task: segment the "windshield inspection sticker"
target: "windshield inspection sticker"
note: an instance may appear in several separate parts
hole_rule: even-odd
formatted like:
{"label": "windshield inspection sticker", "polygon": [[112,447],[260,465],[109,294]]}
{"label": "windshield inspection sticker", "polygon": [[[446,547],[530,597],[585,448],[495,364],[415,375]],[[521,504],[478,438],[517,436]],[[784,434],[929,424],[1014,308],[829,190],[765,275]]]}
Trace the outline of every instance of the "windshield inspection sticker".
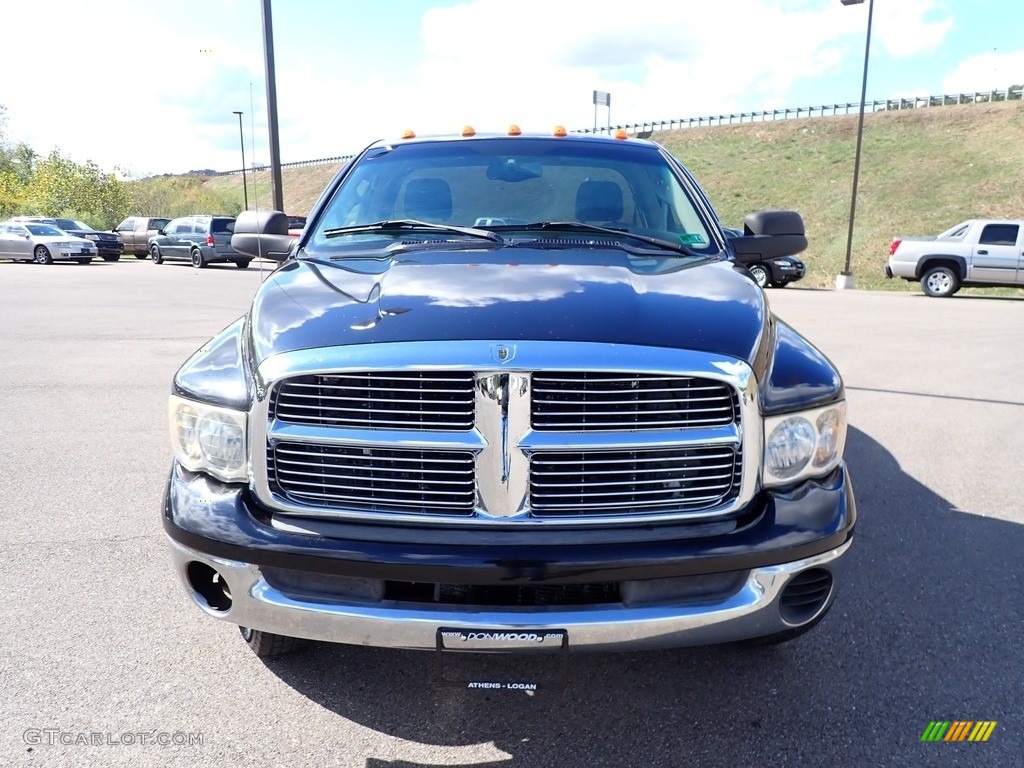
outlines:
{"label": "windshield inspection sticker", "polygon": [[707,245],[707,240],[702,235],[694,233],[684,233],[678,235],[680,242],[689,245]]}

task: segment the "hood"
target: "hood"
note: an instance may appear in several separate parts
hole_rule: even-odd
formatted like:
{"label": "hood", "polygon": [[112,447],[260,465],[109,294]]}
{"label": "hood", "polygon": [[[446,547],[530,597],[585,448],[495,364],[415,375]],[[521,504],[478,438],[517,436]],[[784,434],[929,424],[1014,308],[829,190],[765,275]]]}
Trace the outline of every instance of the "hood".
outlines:
{"label": "hood", "polygon": [[95,241],[75,235],[69,234],[63,234],[61,235],[32,235],[32,241],[39,243],[47,243],[51,244],[60,243],[67,243],[92,246],[95,246]]}
{"label": "hood", "polygon": [[119,240],[117,235],[110,233],[88,230],[63,230],[74,236],[99,242],[114,242]]}
{"label": "hood", "polygon": [[694,261],[686,258],[636,257],[615,249],[545,250],[519,247],[501,250],[418,250],[389,259],[293,260],[278,270],[259,288],[251,310],[250,331],[257,364],[276,353],[328,346],[406,341],[482,340],[498,341],[555,340],[642,345],[696,350],[732,356],[754,365],[769,314],[763,294],[747,275],[730,261]]}

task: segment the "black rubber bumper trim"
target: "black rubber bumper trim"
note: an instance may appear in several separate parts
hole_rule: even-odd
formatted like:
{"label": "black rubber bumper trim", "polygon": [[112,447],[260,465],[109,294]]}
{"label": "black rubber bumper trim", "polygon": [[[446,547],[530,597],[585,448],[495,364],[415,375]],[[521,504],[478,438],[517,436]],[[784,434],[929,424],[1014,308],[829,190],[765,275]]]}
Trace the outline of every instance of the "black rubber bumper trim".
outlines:
{"label": "black rubber bumper trim", "polygon": [[485,542],[479,532],[452,529],[450,542],[390,541],[313,536],[282,531],[271,526],[243,487],[222,485],[203,476],[185,472],[175,465],[169,476],[164,498],[163,525],[169,537],[185,546],[214,557],[257,565],[363,578],[417,582],[484,585],[493,584],[570,583],[662,578],[746,570],[805,559],[838,548],[852,537],[856,516],[854,496],[843,467],[825,481],[804,484],[788,493],[763,493],[760,503],[767,505],[755,524],[739,531],[705,538],[665,537],[660,527],[650,526],[651,540],[545,545],[540,531],[536,543],[502,544],[497,533],[489,531]]}

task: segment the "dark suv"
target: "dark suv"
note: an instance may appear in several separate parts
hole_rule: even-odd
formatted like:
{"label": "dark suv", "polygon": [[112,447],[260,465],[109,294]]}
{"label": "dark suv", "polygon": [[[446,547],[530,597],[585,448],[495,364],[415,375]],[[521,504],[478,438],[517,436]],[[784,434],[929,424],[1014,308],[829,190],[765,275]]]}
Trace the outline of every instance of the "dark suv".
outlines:
{"label": "dark suv", "polygon": [[226,216],[194,215],[171,220],[159,233],[149,239],[148,248],[154,264],[160,264],[166,260],[190,260],[194,267],[203,268],[209,263],[232,262],[239,268],[247,268],[252,259],[235,251],[231,245],[231,238],[234,231],[235,218]]}

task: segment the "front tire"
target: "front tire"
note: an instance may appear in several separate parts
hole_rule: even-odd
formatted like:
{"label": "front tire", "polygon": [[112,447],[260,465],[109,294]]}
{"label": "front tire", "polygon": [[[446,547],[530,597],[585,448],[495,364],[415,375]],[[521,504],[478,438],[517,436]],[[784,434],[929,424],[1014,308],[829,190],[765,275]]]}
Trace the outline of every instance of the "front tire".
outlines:
{"label": "front tire", "polygon": [[240,269],[244,269],[248,268],[250,264],[250,260],[239,260],[234,262],[236,267]]}
{"label": "front tire", "polygon": [[108,262],[118,262],[121,256],[118,255],[103,255],[102,257],[103,261]]}
{"label": "front tire", "polygon": [[307,646],[310,641],[252,629],[248,627],[238,626],[243,639],[258,657],[266,659],[273,658],[295,652]]}
{"label": "front tire", "polygon": [[80,258],[76,259],[77,263],[83,265],[91,263],[92,259],[91,257],[87,258]]}
{"label": "front tire", "polygon": [[754,264],[749,267],[749,271],[752,276],[759,287],[764,288],[769,284],[769,275],[767,270],[762,264]]}
{"label": "front tire", "polygon": [[194,248],[191,252],[191,263],[196,268],[205,268],[207,264],[200,250]]}
{"label": "front tire", "polygon": [[158,246],[152,245],[150,251],[151,259],[154,264],[161,264],[164,260],[162,255]]}
{"label": "front tire", "polygon": [[34,250],[34,259],[35,263],[45,265],[52,264],[53,260],[47,248],[42,245],[38,245]]}
{"label": "front tire", "polygon": [[147,258],[147,254],[143,253],[143,254],[134,253],[134,257],[139,260],[144,260]]}
{"label": "front tire", "polygon": [[951,268],[944,266],[937,266],[928,269],[922,276],[920,281],[923,292],[930,297],[950,297],[960,289],[960,281],[958,276]]}

